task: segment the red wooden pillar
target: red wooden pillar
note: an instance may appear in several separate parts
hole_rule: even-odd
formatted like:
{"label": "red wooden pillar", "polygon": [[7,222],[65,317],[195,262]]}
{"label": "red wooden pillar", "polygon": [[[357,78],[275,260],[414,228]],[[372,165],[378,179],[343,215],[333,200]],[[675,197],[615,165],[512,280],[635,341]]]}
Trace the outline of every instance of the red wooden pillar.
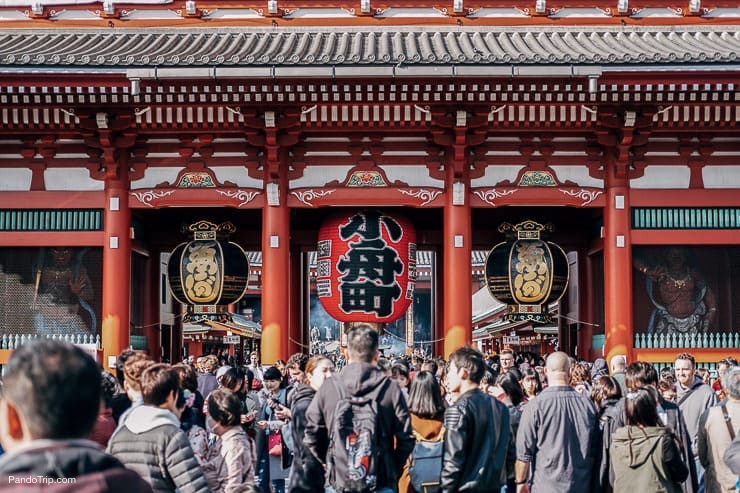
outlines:
{"label": "red wooden pillar", "polygon": [[[261,360],[263,364],[273,365],[277,359],[288,359],[288,342],[290,314],[289,304],[290,298],[290,248],[289,225],[289,209],[287,205],[287,180],[284,173],[276,174],[266,173],[265,184],[265,204],[263,208],[262,245],[262,323]],[[273,161],[269,166],[275,168],[280,165]]]}
{"label": "red wooden pillar", "polygon": [[444,281],[443,300],[444,309],[443,313],[444,355],[446,357],[461,346],[471,344],[472,340],[471,320],[472,314],[471,263],[471,239],[472,235],[470,202],[468,197],[469,183],[454,176],[453,169],[450,165],[447,170],[447,180],[446,201],[443,214],[443,277]]}
{"label": "red wooden pillar", "polygon": [[128,198],[128,173],[126,165],[120,167],[119,177],[107,177],[105,181],[105,200],[104,223],[102,315],[102,326],[103,366],[107,369],[115,366],[115,359],[121,351],[129,347],[130,321],[131,261],[131,240],[130,236],[131,220]]}
{"label": "red wooden pillar", "polygon": [[606,338],[605,357],[608,362],[613,355],[624,354],[630,361],[633,348],[632,261],[631,248],[631,228],[628,178],[616,177],[616,166],[608,166],[605,174],[606,196],[606,205],[604,213],[604,270],[605,332]]}

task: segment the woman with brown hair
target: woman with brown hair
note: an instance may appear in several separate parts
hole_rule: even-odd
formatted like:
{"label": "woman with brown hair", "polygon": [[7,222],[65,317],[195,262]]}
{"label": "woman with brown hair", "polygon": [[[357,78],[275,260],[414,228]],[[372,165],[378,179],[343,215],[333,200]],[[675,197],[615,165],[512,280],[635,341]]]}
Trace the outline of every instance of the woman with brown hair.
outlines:
{"label": "woman with brown hair", "polygon": [[578,363],[573,366],[571,376],[570,385],[578,392],[586,396],[590,396],[592,387],[591,382],[591,376],[589,368],[584,363]]}
{"label": "woman with brown hair", "polygon": [[310,358],[306,364],[303,381],[295,384],[292,398],[290,431],[294,447],[292,469],[289,480],[289,492],[294,493],[299,493],[312,491],[309,485],[305,483],[304,478],[315,478],[317,474],[324,475],[323,466],[312,458],[311,454],[303,445],[302,441],[306,423],[306,411],[315,394],[323,384],[334,373],[334,364],[328,357],[317,355]]}
{"label": "woman with brown hair", "polygon": [[678,493],[682,492],[681,483],[688,477],[689,471],[683,462],[676,438],[671,431],[663,427],[657,411],[658,399],[657,391],[651,387],[644,387],[628,393],[625,402],[625,410],[626,426],[619,428],[614,432],[610,449],[611,466],[610,479],[615,493],[632,493],[636,491]]}
{"label": "woman with brown hair", "polygon": [[[440,386],[435,376],[429,372],[423,371],[417,373],[411,383],[408,398],[408,403],[411,419],[412,430],[417,441],[421,440],[430,441],[438,441],[444,439],[444,432],[443,423],[445,407],[441,394]],[[416,491],[411,483],[411,479],[409,473],[410,461],[408,461],[399,479],[398,488],[399,493],[423,493]]]}

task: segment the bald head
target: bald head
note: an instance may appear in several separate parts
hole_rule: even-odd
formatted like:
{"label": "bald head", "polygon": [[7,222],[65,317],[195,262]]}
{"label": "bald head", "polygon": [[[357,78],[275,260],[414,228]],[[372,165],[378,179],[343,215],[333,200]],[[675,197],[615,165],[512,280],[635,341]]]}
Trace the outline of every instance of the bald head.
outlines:
{"label": "bald head", "polygon": [[562,352],[555,352],[548,356],[546,363],[546,368],[549,373],[567,373],[570,369],[570,359],[566,353]]}
{"label": "bald head", "polygon": [[548,356],[546,361],[545,372],[549,387],[550,386],[565,386],[569,385],[571,370],[571,361],[567,354],[563,352],[555,352]]}
{"label": "bald head", "polygon": [[610,367],[612,373],[620,372],[624,372],[626,368],[626,359],[625,355],[614,355],[610,361]]}

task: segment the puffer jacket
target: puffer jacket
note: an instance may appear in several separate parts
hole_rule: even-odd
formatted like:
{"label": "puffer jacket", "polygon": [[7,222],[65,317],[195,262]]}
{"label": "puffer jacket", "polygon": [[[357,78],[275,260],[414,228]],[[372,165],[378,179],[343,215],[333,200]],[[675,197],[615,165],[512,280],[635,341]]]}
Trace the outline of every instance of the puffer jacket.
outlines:
{"label": "puffer jacket", "polygon": [[610,449],[611,467],[611,477],[614,493],[632,493],[639,491],[662,493],[681,493],[681,484],[688,476],[689,472],[681,457],[675,438],[670,431],[662,427],[648,427],[624,426],[614,432]]}
{"label": "puffer jacket", "polygon": [[[0,459],[0,489],[4,492],[15,492],[31,493],[39,491],[74,492],[78,491],[116,493],[147,493],[153,490],[139,475],[123,466],[119,460],[104,452],[98,444],[87,440],[37,440],[5,454]],[[74,478],[76,482],[53,484],[20,482],[22,478],[39,478]]]}
{"label": "puffer jacket", "polygon": [[146,405],[135,407],[114,433],[109,442],[108,451],[127,467],[137,472],[148,482],[156,492],[173,492],[177,490],[181,493],[210,492],[207,482],[195,457],[186,434],[181,430],[179,421],[175,415],[168,410]]}
{"label": "puffer jacket", "polygon": [[460,397],[457,402],[446,410],[444,422],[446,428],[445,443],[441,484],[441,490],[446,493],[461,492],[498,492],[506,482],[508,469],[513,466],[514,452],[514,445],[510,422],[510,415],[505,405],[476,388],[467,392]]}

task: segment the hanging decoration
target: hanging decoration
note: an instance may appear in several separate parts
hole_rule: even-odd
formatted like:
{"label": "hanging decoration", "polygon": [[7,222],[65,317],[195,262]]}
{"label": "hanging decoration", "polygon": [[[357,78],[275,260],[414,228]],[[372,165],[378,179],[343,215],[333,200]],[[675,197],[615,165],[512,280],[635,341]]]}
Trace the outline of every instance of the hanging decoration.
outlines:
{"label": "hanging decoration", "polygon": [[569,281],[569,266],[566,254],[557,244],[539,238],[543,231],[551,231],[551,227],[529,220],[513,226],[504,222],[499,228],[499,232],[508,234],[512,237],[507,241],[497,245],[489,252],[486,262],[486,282],[491,295],[502,303],[508,304],[508,312],[505,318],[510,321],[530,321],[542,323],[551,323],[551,318],[547,310],[550,304],[559,300],[565,292]]}
{"label": "hanging decoration", "polygon": [[326,220],[319,231],[317,277],[317,289],[320,302],[329,315],[341,322],[385,323],[395,321],[404,315],[412,301],[416,277],[416,235],[412,224],[401,215],[389,214],[376,210],[360,210],[335,214]]}
{"label": "hanging decoration", "polygon": [[220,314],[224,313],[227,305],[235,303],[241,299],[246,291],[249,272],[249,266],[247,256],[241,247],[235,243],[223,240],[237,230],[232,223],[226,222],[219,225],[202,220],[188,226],[183,230],[193,233],[193,240],[179,245],[171,252],[167,268],[170,290],[173,296],[181,303],[188,305],[188,319],[218,319]]}

